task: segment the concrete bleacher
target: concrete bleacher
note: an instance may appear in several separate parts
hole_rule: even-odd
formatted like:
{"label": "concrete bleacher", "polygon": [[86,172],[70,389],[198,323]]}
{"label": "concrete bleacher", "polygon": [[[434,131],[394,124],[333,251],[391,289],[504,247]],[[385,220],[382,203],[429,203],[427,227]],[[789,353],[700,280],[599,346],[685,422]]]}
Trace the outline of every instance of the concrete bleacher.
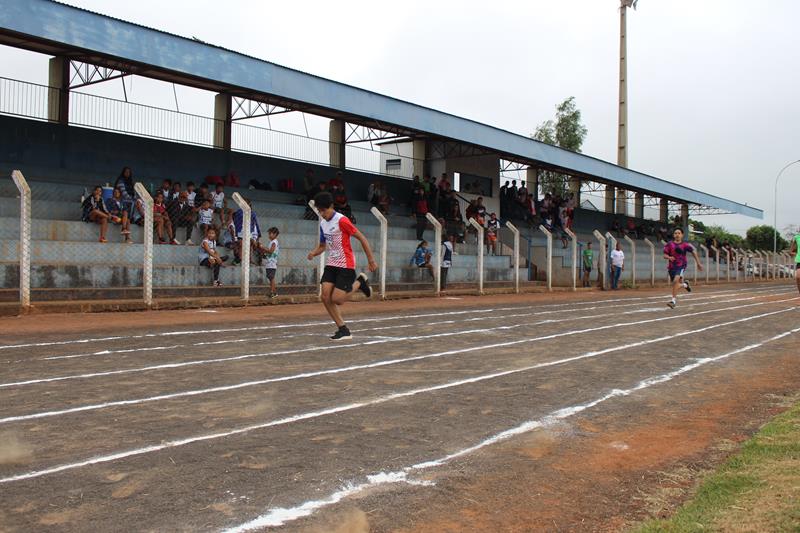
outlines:
{"label": "concrete bleacher", "polygon": [[[131,226],[133,244],[123,243],[117,226],[109,225],[108,243],[98,243],[99,226],[80,221],[80,198],[86,188],[83,183],[55,182],[29,179],[32,195],[31,285],[33,289],[51,290],[62,299],[71,290],[76,294],[95,294],[98,289],[123,289],[142,286],[143,228]],[[262,230],[274,225],[280,229],[281,249],[277,274],[279,291],[313,292],[319,276],[317,261],[307,261],[307,253],[318,243],[318,224],[316,220],[304,220],[305,206],[296,204],[297,194],[226,187],[229,208],[237,208],[231,197],[234,191],[251,200]],[[414,220],[403,206],[397,206],[389,219],[387,284],[390,290],[433,286],[428,271],[408,265],[416,246]],[[153,284],[156,289],[209,286],[211,271],[198,265],[199,231],[195,228],[192,235],[193,245],[154,245]],[[0,189],[0,288],[11,292],[18,284],[18,267],[19,203],[14,186],[7,180]],[[456,245],[457,255],[448,276],[448,284],[477,282],[477,246],[473,243]],[[379,252],[380,224],[370,212],[366,201],[350,201],[358,227],[369,239],[376,257]],[[485,281],[490,282],[508,282],[513,279],[510,258],[506,256],[485,257]],[[229,287],[239,285],[240,268],[230,266],[222,269],[221,280]],[[257,287],[267,284],[264,269],[255,266],[251,268],[251,285]],[[358,268],[366,269],[366,259],[358,243],[354,243]],[[181,228],[175,235],[182,242],[185,237],[185,230]],[[433,241],[433,230],[426,230],[425,239]]]}

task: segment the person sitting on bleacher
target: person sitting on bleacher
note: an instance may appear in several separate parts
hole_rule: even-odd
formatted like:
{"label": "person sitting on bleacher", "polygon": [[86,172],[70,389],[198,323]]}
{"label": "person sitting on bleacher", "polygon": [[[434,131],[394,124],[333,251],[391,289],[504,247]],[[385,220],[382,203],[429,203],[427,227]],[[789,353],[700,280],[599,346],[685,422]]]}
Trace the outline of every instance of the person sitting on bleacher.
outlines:
{"label": "person sitting on bleacher", "polygon": [[334,209],[338,212],[347,217],[351,222],[356,223],[356,219],[353,215],[351,206],[349,205],[347,196],[344,188],[344,184],[340,182],[330,189],[334,199]]}
{"label": "person sitting on bleacher", "polygon": [[116,189],[121,189],[122,195],[122,200],[124,205],[132,206],[135,196],[134,182],[132,176],[132,171],[130,167],[124,167],[115,182],[114,187]]}
{"label": "person sitting on bleacher", "polygon": [[163,194],[165,203],[167,201],[172,191],[172,181],[169,179],[163,179],[161,187],[158,192],[160,191]]}
{"label": "person sitting on bleacher", "polygon": [[218,183],[215,187],[215,191],[211,193],[211,203],[214,213],[218,215],[219,219],[219,227],[223,226],[227,217],[227,210],[226,208],[227,204],[225,196],[224,187],[222,184]]}
{"label": "person sitting on bleacher", "polygon": [[122,199],[122,187],[114,189],[111,198],[107,199],[105,203],[108,212],[111,216],[110,219],[112,223],[119,224],[121,227],[121,233],[124,237],[125,243],[131,243],[130,234],[130,225],[128,209],[127,210]]}
{"label": "person sitting on bleacher", "polygon": [[165,201],[166,205],[168,205],[173,202],[179,199],[182,187],[180,182],[177,181],[173,183],[172,188],[168,196],[165,197]]}
{"label": "person sitting on bleacher", "polygon": [[199,251],[199,261],[200,265],[212,269],[213,275],[212,286],[220,286],[222,285],[219,279],[219,272],[222,265],[227,260],[228,256],[220,256],[216,249],[216,241],[217,237],[215,228],[212,226],[207,229]]}
{"label": "person sitting on bleacher", "polygon": [[85,199],[82,205],[82,220],[86,222],[92,222],[100,225],[100,233],[99,242],[103,243],[107,242],[106,238],[106,234],[108,222],[111,217],[102,198],[102,187],[98,185],[93,189],[93,193]]}
{"label": "person sitting on bleacher", "polygon": [[[160,189],[156,194],[153,207],[153,219],[158,239],[160,244],[165,244],[168,242],[171,244],[178,244],[174,237],[172,225],[164,204],[164,194]],[[170,241],[166,241],[164,238],[165,232]]]}
{"label": "person sitting on bleacher", "polygon": [[447,233],[450,234],[455,235],[458,243],[463,243],[466,228],[460,208],[457,202],[452,204],[451,205],[451,209],[446,219],[447,227]]}
{"label": "person sitting on bleacher", "polygon": [[185,245],[192,245],[191,237],[195,222],[195,214],[192,206],[188,200],[188,193],[185,191],[181,191],[177,199],[172,201],[167,206],[167,210],[173,227],[177,235],[178,228],[185,227],[186,237]]}

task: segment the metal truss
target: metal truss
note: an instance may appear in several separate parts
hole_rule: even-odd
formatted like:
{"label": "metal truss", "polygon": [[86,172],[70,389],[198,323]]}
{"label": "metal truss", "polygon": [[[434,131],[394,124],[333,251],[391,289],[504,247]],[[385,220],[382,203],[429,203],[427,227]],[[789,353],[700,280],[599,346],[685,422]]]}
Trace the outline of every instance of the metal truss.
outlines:
{"label": "metal truss", "polygon": [[486,155],[497,155],[497,152],[484,149],[476,146],[450,141],[433,141],[429,143],[430,149],[430,159],[446,159],[462,157],[472,157]]}
{"label": "metal truss", "polygon": [[70,59],[70,75],[69,88],[74,89],[124,77],[131,74],[131,72],[100,66],[93,64]]}
{"label": "metal truss", "polygon": [[354,124],[347,122],[346,127],[345,143],[351,144],[364,142],[383,141],[408,138],[410,136],[397,132],[364,125]]}
{"label": "metal truss", "polygon": [[689,206],[689,214],[696,216],[722,215],[731,214],[735,214],[734,212],[722,209],[707,206],[691,204]]}
{"label": "metal truss", "polygon": [[242,97],[232,96],[232,103],[231,120],[234,121],[280,114],[290,112],[295,110],[271,104]]}
{"label": "metal truss", "polygon": [[513,172],[526,171],[530,166],[529,164],[512,161],[501,159],[500,162],[500,172]]}

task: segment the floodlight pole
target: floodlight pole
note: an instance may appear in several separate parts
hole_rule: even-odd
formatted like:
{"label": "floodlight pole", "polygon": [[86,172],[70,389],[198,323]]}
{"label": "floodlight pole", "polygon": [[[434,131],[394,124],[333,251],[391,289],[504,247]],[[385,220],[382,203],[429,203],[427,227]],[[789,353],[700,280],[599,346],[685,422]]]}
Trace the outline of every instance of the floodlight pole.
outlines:
{"label": "floodlight pole", "polygon": [[795,164],[800,162],[800,160],[796,160],[789,163],[782,168],[778,174],[775,181],[774,192],[774,202],[773,207],[774,219],[773,234],[774,232],[773,247],[773,253],[777,252],[777,199],[778,183],[781,176],[786,169]]}
{"label": "floodlight pole", "polygon": [[627,114],[627,33],[626,15],[628,7],[635,7],[636,0],[621,0],[620,7],[620,54],[619,77],[619,105],[618,128],[618,153],[617,164],[623,167],[627,167],[627,143],[628,139],[627,128],[628,119]]}

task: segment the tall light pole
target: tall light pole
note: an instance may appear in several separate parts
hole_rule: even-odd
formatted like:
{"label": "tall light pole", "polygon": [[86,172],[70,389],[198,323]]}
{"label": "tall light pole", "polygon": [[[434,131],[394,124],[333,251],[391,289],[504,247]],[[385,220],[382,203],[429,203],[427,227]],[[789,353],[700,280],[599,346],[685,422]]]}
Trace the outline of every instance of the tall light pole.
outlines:
{"label": "tall light pole", "polygon": [[628,138],[627,131],[627,74],[626,13],[628,8],[636,8],[637,0],[621,0],[620,15],[620,53],[619,86],[618,137],[618,153],[617,164],[623,167],[627,167],[627,142]]}
{"label": "tall light pole", "polygon": [[789,163],[782,168],[778,174],[775,181],[774,192],[774,210],[773,208],[774,216],[774,234],[773,253],[777,253],[777,197],[778,183],[781,176],[786,169],[795,164],[800,162],[800,160],[796,160]]}

